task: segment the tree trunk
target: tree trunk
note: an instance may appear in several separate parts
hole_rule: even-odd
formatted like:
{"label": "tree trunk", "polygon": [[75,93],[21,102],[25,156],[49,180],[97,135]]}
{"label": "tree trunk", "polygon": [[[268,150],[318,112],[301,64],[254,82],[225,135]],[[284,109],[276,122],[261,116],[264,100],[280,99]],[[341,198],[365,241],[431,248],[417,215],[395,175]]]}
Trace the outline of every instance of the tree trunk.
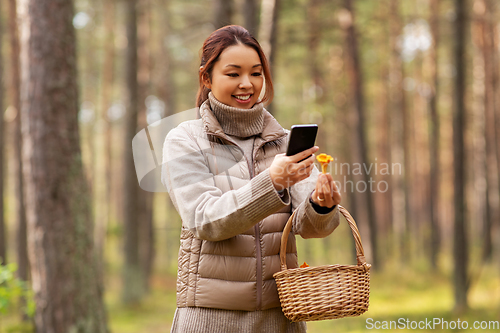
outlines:
{"label": "tree trunk", "polygon": [[429,140],[430,162],[430,175],[429,180],[430,184],[429,201],[431,238],[430,251],[430,262],[433,270],[437,270],[437,264],[441,243],[441,235],[439,222],[440,174],[440,165],[439,161],[440,151],[440,120],[438,112],[439,83],[438,62],[439,32],[439,0],[432,0],[431,5],[431,17],[430,22],[433,44],[430,50],[430,74],[432,82],[432,88],[429,100],[429,124],[430,132]]}
{"label": "tree trunk", "polygon": [[[412,104],[410,99],[407,106],[406,104],[406,97],[402,97],[403,108],[400,109],[401,125],[401,135],[403,151],[403,181],[404,203],[404,228],[402,250],[404,260],[411,263],[411,261],[415,253],[412,251],[411,246],[413,240],[411,236],[411,230],[415,228],[415,220],[413,217],[413,209],[416,197],[411,188],[412,180],[413,168],[411,160],[411,154],[412,150],[411,143],[412,125],[410,107]],[[402,75],[401,80],[401,94],[406,95],[403,87],[404,73],[404,62],[399,63],[402,67],[401,72]],[[399,56],[402,57],[401,53]]]}
{"label": "tree trunk", "polygon": [[[109,41],[106,48],[105,55],[105,67],[103,73],[103,108],[102,112],[105,112],[105,130],[104,128],[105,136],[104,142],[105,148],[105,166],[106,182],[105,199],[107,210],[105,217],[106,219],[106,225],[104,226],[105,230],[113,217],[116,215],[117,205],[117,200],[113,200],[112,194],[114,181],[117,177],[113,177],[113,170],[114,168],[112,154],[112,140],[113,130],[112,121],[109,116],[108,111],[111,106],[111,99],[113,91],[113,86],[115,82],[115,52],[114,48],[115,42],[115,36],[113,32],[115,28],[115,20],[116,16],[115,11],[116,0],[106,0],[106,12],[110,16],[106,21],[106,30],[108,33],[107,37]],[[105,246],[105,235],[101,245],[103,250]]]}
{"label": "tree trunk", "polygon": [[244,0],[243,11],[244,25],[247,30],[255,37],[257,37],[257,0]]}
{"label": "tree trunk", "polygon": [[261,7],[261,18],[259,32],[259,42],[266,56],[269,61],[272,73],[274,61],[275,55],[274,57],[276,43],[277,25],[279,6],[280,0],[263,0]]}
{"label": "tree trunk", "polygon": [[101,70],[102,76],[101,81],[100,98],[101,102],[99,107],[98,118],[98,123],[102,124],[95,133],[96,161],[96,165],[94,191],[96,233],[95,231],[96,250],[99,259],[101,274],[104,266],[104,253],[108,224],[110,219],[111,197],[111,141],[111,124],[107,113],[111,105],[111,101],[114,77],[114,62],[115,58],[114,41],[115,5],[115,0],[105,0],[103,5],[104,33],[105,34],[103,46],[104,50],[104,60]]}
{"label": "tree trunk", "polygon": [[[489,3],[491,10],[489,24],[491,53],[492,59],[492,68],[493,102],[495,106],[494,111],[494,121],[496,130],[495,133],[496,156],[497,164],[497,170],[500,174],[500,131],[498,130],[500,127],[500,104],[499,63],[500,60],[499,53],[500,34],[497,28],[498,2],[489,1]],[[500,217],[496,220],[492,220],[494,224],[492,230],[498,232],[497,239],[500,240]],[[500,178],[498,181],[498,197],[500,202]],[[497,249],[496,253],[500,252]]]}
{"label": "tree trunk", "polygon": [[[490,41],[492,55],[493,91],[493,102],[495,106],[494,111],[494,121],[496,129],[500,129],[500,104],[499,63],[500,59],[499,54],[500,35],[497,28],[498,2],[490,1],[491,14],[491,18],[489,21]],[[497,172],[500,173],[500,131],[496,130],[495,133],[496,158],[497,162]],[[500,217],[497,220],[493,220],[492,232],[497,231],[497,240],[500,240]],[[500,180],[499,178],[497,184],[499,192],[497,194],[500,206]],[[497,247],[496,253],[500,252]],[[498,213],[500,216],[500,207]],[[500,177],[497,173],[497,178]],[[495,250],[493,250],[494,254]]]}
{"label": "tree trunk", "polygon": [[85,179],[79,142],[77,69],[75,32],[72,23],[74,12],[72,1],[48,0],[21,0],[22,46],[21,50],[22,88],[21,121],[23,125],[23,171],[25,186],[29,242],[29,252],[36,307],[35,324],[37,332],[65,333],[70,332],[108,332],[103,298],[102,282],[98,279],[92,236],[91,208],[88,185]]}
{"label": "tree trunk", "polygon": [[[259,42],[269,62],[270,70],[274,80],[275,80],[274,65],[277,41],[276,37],[277,35],[277,26],[280,0],[262,0],[260,26],[258,35],[259,37]],[[269,112],[274,113],[273,105],[272,104],[265,107]]]}
{"label": "tree trunk", "polygon": [[[161,33],[156,39],[160,46],[157,50],[157,56],[155,56],[159,70],[155,70],[154,73],[158,73],[155,83],[159,99],[165,102],[165,107],[164,118],[173,115],[176,111],[176,94],[173,70],[176,66],[175,60],[171,53],[170,49],[165,42],[171,35],[172,28],[171,25],[172,20],[171,18],[170,1],[161,1],[161,7],[157,14]],[[162,215],[166,217],[160,227],[158,225],[161,221],[157,221],[157,227],[165,228],[166,232],[166,237],[161,237],[159,243],[166,244],[166,259],[165,263],[168,268],[177,263],[177,258],[179,234],[181,227],[175,223],[177,221],[178,215],[167,194],[156,194],[163,197]],[[165,234],[161,233],[156,235],[157,239]]]}
{"label": "tree trunk", "polygon": [[216,29],[218,29],[224,26],[232,24],[233,8],[233,0],[215,0],[214,13],[214,25]]}
{"label": "tree trunk", "polygon": [[[485,84],[489,85],[484,87],[489,89],[490,100],[491,99],[486,126],[488,126],[487,132],[488,137],[487,139],[490,143],[490,147],[487,147],[488,155],[489,172],[491,172],[491,178],[487,179],[489,200],[492,211],[490,223],[484,233],[485,243],[483,254],[484,259],[491,260],[493,255],[493,235],[495,227],[500,219],[500,181],[499,177],[500,169],[500,149],[498,146],[500,143],[497,139],[500,135],[498,129],[495,125],[500,125],[500,116],[498,112],[500,102],[497,95],[498,87],[498,43],[495,37],[496,31],[497,15],[495,4],[490,0],[486,0],[486,22],[484,39],[489,49],[485,50],[489,55],[489,68],[487,69],[489,76],[485,76]],[[490,82],[486,82],[487,77]]]}
{"label": "tree trunk", "polygon": [[[391,148],[393,140],[392,133],[393,122],[390,111],[390,93],[391,87],[389,79],[390,77],[390,67],[389,60],[385,62],[381,62],[378,70],[379,74],[383,81],[377,93],[377,103],[376,110],[375,125],[378,129],[376,135],[376,154],[375,165],[382,167],[383,163],[392,164],[392,153]],[[393,222],[392,192],[393,188],[391,172],[380,172],[376,175],[377,181],[376,193],[374,196],[376,219],[378,221],[379,237],[387,239],[384,250],[391,250],[392,242],[388,238]],[[380,47],[377,53],[378,57],[385,59],[390,59],[390,42],[389,24],[384,24],[384,31],[376,42]],[[388,23],[390,16],[390,12],[385,8],[381,8],[381,19]]]}
{"label": "tree trunk", "polygon": [[[429,163],[430,159],[429,149],[428,103],[425,88],[423,52],[418,51],[413,62],[413,77],[415,81],[415,92],[412,96],[411,106],[407,121],[409,125],[409,164],[411,167],[411,182],[408,187],[412,199],[410,203],[412,221],[409,227],[411,235],[410,243],[411,255],[410,259],[425,257],[430,244],[425,244],[428,238],[424,233],[428,226],[428,221],[430,221],[429,202],[430,195],[429,191],[430,167]],[[413,2],[415,8],[417,3]]]}
{"label": "tree trunk", "polygon": [[[28,281],[29,277],[29,266],[27,244],[27,240],[26,209],[24,197],[24,191],[22,153],[21,118],[20,112],[21,108],[20,93],[20,86],[21,82],[20,71],[20,51],[17,16],[17,7],[16,0],[9,0],[9,29],[11,52],[11,86],[13,105],[17,112],[13,130],[14,134],[14,153],[15,163],[17,167],[15,175],[16,183],[16,201],[17,205],[16,210],[16,249],[18,269],[17,274],[18,278],[23,281]],[[27,316],[23,313],[23,320],[28,320]]]}
{"label": "tree trunk", "polygon": [[2,12],[1,3],[0,4],[0,111],[1,109],[0,116],[0,264],[4,264],[7,262],[6,253],[6,241],[5,228],[4,205],[3,201],[4,199],[4,149],[5,143],[4,132],[3,101],[4,97],[3,80],[3,55],[2,50],[3,22],[2,18],[4,17]]}
{"label": "tree trunk", "polygon": [[[150,39],[151,9],[151,5],[150,0],[141,0],[139,3],[140,7],[138,19],[138,79],[139,105],[138,124],[140,129],[148,127],[147,118],[147,108],[145,103],[146,99],[151,93],[151,52],[148,43]],[[139,244],[140,260],[144,278],[144,289],[149,292],[149,281],[152,273],[155,249],[154,231],[153,222],[153,192],[149,192],[139,189],[138,204],[138,217],[140,233]]]}
{"label": "tree trunk", "polygon": [[467,18],[466,16],[468,1],[459,0],[455,0],[455,8],[456,16],[454,29],[455,31],[455,46],[453,51],[456,72],[454,94],[453,131],[454,197],[455,214],[454,223],[454,244],[453,248],[454,258],[454,286],[455,310],[460,313],[465,311],[468,307],[467,295],[468,287],[468,240],[466,236],[465,167],[466,160],[465,155],[465,145],[464,138],[466,110],[465,111],[466,77],[466,42]]}
{"label": "tree trunk", "polygon": [[170,4],[169,0],[161,2],[160,14],[159,17],[161,34],[159,35],[160,39],[158,41],[161,46],[158,49],[159,53],[156,57],[159,69],[158,71],[159,75],[159,79],[156,84],[158,91],[159,98],[165,103],[165,109],[164,116],[170,116],[176,112],[175,85],[173,74],[173,68],[175,68],[174,57],[171,55],[169,47],[165,41],[170,37],[171,25]]}
{"label": "tree trunk", "polygon": [[[347,55],[347,74],[351,92],[351,98],[353,102],[350,114],[350,126],[352,135],[351,140],[353,156],[352,161],[362,166],[368,166],[367,148],[364,108],[363,81],[359,57],[357,36],[355,29],[355,24],[353,8],[351,0],[344,0],[344,6],[345,10],[341,22],[341,26],[345,31],[345,39]],[[368,222],[369,238],[369,245],[371,260],[375,268],[380,270],[380,264],[378,256],[377,237],[377,227],[375,223],[375,218],[373,202],[370,191],[371,181],[371,177],[369,172],[362,172],[361,176],[353,173],[355,182],[356,211],[358,215],[358,220]],[[363,223],[359,226],[363,229]]]}
{"label": "tree trunk", "polygon": [[136,303],[140,301],[144,294],[144,276],[140,262],[139,215],[138,204],[139,186],[134,166],[132,150],[132,140],[137,132],[138,102],[138,86],[137,71],[138,67],[137,40],[137,13],[135,0],[129,0],[126,2],[127,24],[127,46],[125,66],[126,68],[126,82],[128,98],[127,109],[125,123],[124,162],[124,224],[125,242],[124,246],[125,258],[123,273],[123,282],[122,299],[124,303],[129,304]]}
{"label": "tree trunk", "polygon": [[[471,41],[473,42],[472,55],[472,61],[471,65],[474,70],[474,74],[472,77],[472,101],[473,99],[471,114],[470,131],[476,134],[472,137],[473,141],[473,145],[469,159],[473,162],[473,172],[471,173],[474,190],[473,200],[470,206],[470,214],[474,216],[476,223],[471,224],[471,230],[473,237],[479,235],[477,238],[482,240],[483,232],[487,228],[488,212],[488,198],[487,191],[489,186],[486,182],[486,174],[487,162],[486,164],[485,105],[485,63],[483,55],[483,33],[484,21],[482,16],[485,10],[483,0],[476,0],[473,7],[474,11],[474,18],[471,22]],[[484,251],[484,244],[482,243]]]}
{"label": "tree trunk", "polygon": [[407,181],[405,177],[407,173],[406,159],[408,154],[405,150],[404,139],[404,121],[407,107],[406,105],[405,92],[403,88],[404,70],[404,66],[398,46],[398,38],[402,32],[402,25],[399,10],[399,0],[392,0],[389,5],[390,17],[390,21],[389,25],[390,33],[391,54],[390,59],[389,79],[391,87],[390,92],[391,113],[392,123],[391,134],[393,138],[391,152],[392,162],[402,166],[398,172],[391,172],[393,188],[393,194],[392,198],[393,206],[393,220],[394,238],[402,265],[408,262],[409,252],[407,241],[408,235],[407,228],[409,216],[408,211],[408,200],[406,188]]}
{"label": "tree trunk", "polygon": [[491,260],[493,252],[493,245],[492,230],[494,223],[499,218],[498,185],[498,175],[496,154],[495,133],[495,86],[493,68],[493,59],[494,45],[492,45],[493,40],[490,35],[491,33],[489,20],[494,18],[490,16],[492,7],[489,1],[481,0],[476,2],[474,7],[479,15],[479,24],[480,35],[478,39],[482,53],[484,74],[484,131],[485,153],[486,198],[485,197],[486,210],[485,222],[483,228],[483,260],[487,261]]}
{"label": "tree trunk", "polygon": [[314,103],[322,101],[325,101],[323,92],[325,91],[325,86],[322,74],[321,66],[319,63],[318,56],[319,46],[321,39],[321,27],[320,22],[321,0],[309,0],[307,6],[308,35],[307,48],[308,53],[307,62],[311,76],[313,86],[315,93],[315,98]]}

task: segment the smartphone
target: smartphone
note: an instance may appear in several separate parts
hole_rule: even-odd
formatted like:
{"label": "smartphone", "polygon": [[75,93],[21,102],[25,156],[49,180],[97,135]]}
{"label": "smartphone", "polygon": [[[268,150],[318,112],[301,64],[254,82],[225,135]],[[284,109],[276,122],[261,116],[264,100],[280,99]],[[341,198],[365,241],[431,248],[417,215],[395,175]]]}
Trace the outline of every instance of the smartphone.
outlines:
{"label": "smartphone", "polygon": [[303,125],[294,125],[291,127],[291,131],[286,154],[287,156],[291,156],[308,149],[313,147],[315,144],[315,140],[317,135],[318,129],[318,125],[314,124],[305,124]]}

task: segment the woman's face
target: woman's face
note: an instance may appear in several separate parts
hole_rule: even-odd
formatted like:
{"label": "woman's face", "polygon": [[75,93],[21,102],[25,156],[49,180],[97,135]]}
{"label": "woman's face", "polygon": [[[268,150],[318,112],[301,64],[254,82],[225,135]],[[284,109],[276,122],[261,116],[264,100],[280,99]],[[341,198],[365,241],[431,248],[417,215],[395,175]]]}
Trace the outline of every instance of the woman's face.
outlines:
{"label": "woman's face", "polygon": [[211,79],[206,78],[204,81],[205,86],[211,90],[215,98],[224,104],[238,108],[249,109],[257,102],[263,85],[262,65],[258,53],[252,48],[248,46],[240,44],[236,44],[225,49],[220,55],[212,70],[212,75]]}

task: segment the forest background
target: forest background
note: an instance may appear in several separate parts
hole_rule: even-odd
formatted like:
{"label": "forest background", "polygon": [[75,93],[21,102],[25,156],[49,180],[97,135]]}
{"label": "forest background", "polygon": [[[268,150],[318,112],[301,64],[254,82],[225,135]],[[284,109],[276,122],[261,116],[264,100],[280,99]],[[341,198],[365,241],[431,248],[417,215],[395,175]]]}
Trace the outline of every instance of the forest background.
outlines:
{"label": "forest background", "polygon": [[[499,71],[500,3],[492,0],[357,0],[214,0],[210,1],[172,0],[1,0],[1,72],[1,145],[0,255],[4,264],[0,277],[0,332],[69,332],[168,332],[175,309],[175,280],[181,221],[165,191],[150,192],[140,189],[132,157],[132,139],[140,131],[165,117],[193,108],[198,85],[199,51],[204,40],[213,30],[227,24],[242,24],[257,37],[271,61],[275,97],[269,109],[285,128],[298,123],[318,123],[320,129],[317,143],[322,151],[335,157],[329,170],[341,186],[343,204],[357,220],[372,273],[370,310],[361,317],[308,324],[311,332],[366,331],[368,321],[429,320],[436,318],[450,322],[467,320],[469,330],[476,321],[492,332],[500,320],[500,96]],[[298,240],[299,260],[314,265],[355,262],[354,241],[345,222],[330,237],[319,240]]]}

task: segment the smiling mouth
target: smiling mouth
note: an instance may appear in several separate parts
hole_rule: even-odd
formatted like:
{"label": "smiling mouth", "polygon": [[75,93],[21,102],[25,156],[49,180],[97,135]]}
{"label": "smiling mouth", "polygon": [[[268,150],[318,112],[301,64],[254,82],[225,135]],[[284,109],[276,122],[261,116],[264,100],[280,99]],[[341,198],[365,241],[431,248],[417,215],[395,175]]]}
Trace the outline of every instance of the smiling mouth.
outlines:
{"label": "smiling mouth", "polygon": [[252,95],[253,94],[248,94],[246,95],[233,95],[233,97],[234,97],[238,100],[244,102],[249,101]]}

